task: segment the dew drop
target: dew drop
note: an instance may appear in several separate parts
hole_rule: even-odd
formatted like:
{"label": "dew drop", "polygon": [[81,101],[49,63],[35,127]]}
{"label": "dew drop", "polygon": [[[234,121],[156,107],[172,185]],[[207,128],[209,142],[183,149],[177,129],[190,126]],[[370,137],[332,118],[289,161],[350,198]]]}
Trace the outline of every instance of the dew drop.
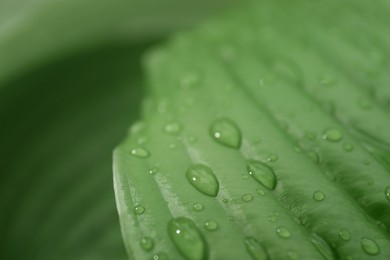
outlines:
{"label": "dew drop", "polygon": [[253,195],[251,193],[247,193],[247,194],[242,195],[241,199],[245,202],[249,202],[253,200]]}
{"label": "dew drop", "polygon": [[168,260],[168,258],[166,254],[164,253],[159,253],[155,255],[154,255],[152,259],[155,260]]}
{"label": "dew drop", "polygon": [[331,142],[336,142],[340,141],[343,137],[343,136],[342,132],[337,129],[333,128],[330,128],[325,131],[323,135],[323,139],[324,139]]}
{"label": "dew drop", "polygon": [[235,123],[230,120],[225,118],[221,118],[221,119],[216,120],[211,124],[210,131],[211,136],[219,143],[229,147],[237,149],[240,148],[241,142],[241,133],[239,129]]}
{"label": "dew drop", "polygon": [[140,244],[142,248],[146,251],[151,251],[153,249],[154,243],[153,245],[153,241],[152,239],[148,237],[145,237],[141,239]]}
{"label": "dew drop", "polygon": [[149,169],[149,173],[153,175],[158,173],[159,169],[157,167],[153,167]]}
{"label": "dew drop", "polygon": [[137,148],[133,148],[130,153],[134,156],[140,158],[146,158],[150,156],[150,154],[146,149],[139,147]]}
{"label": "dew drop", "polygon": [[324,193],[320,191],[315,191],[313,194],[313,199],[317,201],[323,201],[326,197]]}
{"label": "dew drop", "polygon": [[279,157],[278,156],[278,155],[274,153],[270,153],[267,157],[267,161],[272,162],[273,162],[277,161]]}
{"label": "dew drop", "polygon": [[276,229],[276,233],[280,236],[278,237],[285,238],[289,238],[291,235],[288,229],[284,227],[279,227]]}
{"label": "dew drop", "polygon": [[349,231],[347,230],[341,230],[339,233],[340,238],[343,240],[347,241],[351,239],[351,236]]}
{"label": "dew drop", "polygon": [[252,237],[247,237],[244,242],[247,250],[251,257],[255,260],[266,260],[268,259],[268,255],[265,249],[257,240]]}
{"label": "dew drop", "polygon": [[364,251],[369,255],[376,255],[380,253],[380,249],[378,245],[375,241],[368,238],[364,238],[361,240],[361,244]]}
{"label": "dew drop", "polygon": [[164,131],[167,133],[171,134],[176,135],[180,133],[182,128],[180,124],[178,123],[171,123],[167,124],[164,128]]}
{"label": "dew drop", "polygon": [[134,209],[135,214],[140,215],[142,215],[145,211],[145,210],[144,206],[143,206],[139,204],[135,206]]}
{"label": "dew drop", "polygon": [[388,186],[387,188],[386,186],[385,193],[386,197],[390,202],[390,186]]}
{"label": "dew drop", "polygon": [[267,220],[272,223],[275,223],[277,221],[277,217],[274,215],[272,215],[268,217]]}
{"label": "dew drop", "polygon": [[351,152],[353,150],[353,146],[351,144],[347,143],[343,145],[343,147],[344,151],[349,152]]}
{"label": "dew drop", "polygon": [[196,143],[198,138],[196,138],[198,137],[194,135],[190,135],[188,138],[188,141],[192,144]]}
{"label": "dew drop", "polygon": [[187,179],[191,184],[193,186],[199,191],[208,196],[214,197],[217,196],[219,189],[219,183],[213,171],[208,167],[202,164],[195,164],[190,167],[187,171],[186,176]]}
{"label": "dew drop", "polygon": [[202,211],[204,209],[204,205],[201,203],[196,203],[193,205],[193,209],[196,211]]}
{"label": "dew drop", "polygon": [[290,260],[298,260],[299,258],[298,254],[295,252],[288,252],[287,254]]}
{"label": "dew drop", "polygon": [[257,194],[261,195],[259,196],[264,196],[265,195],[265,191],[263,189],[259,188],[256,190]]}
{"label": "dew drop", "polygon": [[204,226],[206,230],[210,231],[214,231],[218,229],[218,223],[212,220],[207,220],[204,222]]}
{"label": "dew drop", "polygon": [[225,199],[224,197],[223,202],[227,204],[228,202],[229,204],[229,201],[226,197]]}
{"label": "dew drop", "polygon": [[277,182],[275,174],[272,168],[259,161],[253,160],[248,160],[247,163],[247,168],[249,175],[250,175],[257,181],[265,187],[270,190],[274,190]]}
{"label": "dew drop", "polygon": [[179,217],[169,221],[168,226],[168,232],[171,239],[176,247],[184,257],[188,259],[195,260],[199,260],[207,258],[206,255],[207,254],[206,245],[201,233],[198,229],[193,221],[187,218],[183,217]]}

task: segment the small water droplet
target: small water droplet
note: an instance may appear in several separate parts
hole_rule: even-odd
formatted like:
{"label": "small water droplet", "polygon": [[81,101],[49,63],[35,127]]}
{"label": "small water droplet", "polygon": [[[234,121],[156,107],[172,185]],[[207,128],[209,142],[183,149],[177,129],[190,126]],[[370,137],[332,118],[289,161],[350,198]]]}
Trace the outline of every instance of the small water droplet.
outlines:
{"label": "small water droplet", "polygon": [[196,203],[193,205],[193,209],[196,211],[202,211],[204,209],[204,205],[201,203]]}
{"label": "small water droplet", "polygon": [[390,201],[390,186],[389,186],[387,187],[386,187],[385,191],[385,195],[388,200]]}
{"label": "small water droplet", "polygon": [[208,220],[204,222],[204,226],[206,230],[207,229],[209,231],[214,231],[218,229],[218,223],[212,220]]}
{"label": "small water droplet", "polygon": [[273,162],[277,161],[279,157],[278,156],[278,155],[274,153],[270,153],[267,157],[267,161],[272,162]]}
{"label": "small water droplet", "polygon": [[137,144],[141,145],[147,142],[148,140],[148,138],[146,137],[139,137],[137,140]]}
{"label": "small water droplet", "polygon": [[240,148],[241,142],[241,133],[238,127],[235,123],[230,120],[225,118],[221,118],[221,119],[216,120],[211,124],[210,131],[211,136],[219,143],[229,147],[237,149]]}
{"label": "small water droplet", "polygon": [[272,168],[265,164],[259,161],[253,160],[248,160],[247,163],[247,168],[249,175],[250,175],[257,181],[265,187],[270,190],[271,190],[275,189],[276,183],[277,182],[275,174]]}
{"label": "small water droplet", "polygon": [[326,197],[324,193],[320,191],[315,191],[313,194],[313,199],[317,201],[323,201]]}
{"label": "small water droplet", "polygon": [[188,138],[189,143],[193,144],[196,143],[198,138],[196,138],[198,137],[194,135],[190,135]]}
{"label": "small water droplet", "polygon": [[361,240],[361,244],[364,251],[369,255],[378,255],[380,253],[380,249],[378,245],[375,241],[368,238],[364,238]]}
{"label": "small water droplet", "polygon": [[353,151],[353,146],[351,144],[347,143],[343,145],[343,147],[344,151],[349,152]]}
{"label": "small water droplet", "polygon": [[295,252],[288,252],[287,254],[290,260],[298,260],[299,258],[298,254]]}
{"label": "small water droplet", "polygon": [[339,233],[340,238],[346,241],[350,240],[351,238],[350,232],[347,230],[341,230]]}
{"label": "small water droplet", "polygon": [[289,238],[291,235],[288,229],[284,227],[279,227],[276,229],[276,233],[280,236],[278,237],[285,238]]}
{"label": "small water droplet", "polygon": [[333,128],[330,128],[325,131],[323,135],[323,139],[324,139],[331,142],[336,142],[340,141],[343,137],[343,136],[342,132],[337,129]]}
{"label": "small water droplet", "polygon": [[159,253],[155,255],[154,255],[152,259],[155,260],[168,260],[168,258],[166,254],[164,253]]}
{"label": "small water droplet", "polygon": [[164,131],[167,133],[171,134],[176,135],[180,133],[182,128],[180,124],[175,122],[173,122],[168,124],[164,127]]}
{"label": "small water droplet", "polygon": [[145,237],[141,239],[140,244],[142,248],[146,251],[151,251],[153,249],[154,243],[153,245],[153,241],[152,239],[148,237]]}
{"label": "small water droplet", "polygon": [[245,202],[249,202],[253,200],[253,195],[251,193],[247,193],[247,194],[242,195],[241,199]]}
{"label": "small water droplet", "polygon": [[277,217],[274,215],[272,215],[268,217],[267,220],[272,223],[275,223],[277,221]]}
{"label": "small water droplet", "polygon": [[185,205],[189,203],[190,202],[186,199],[184,199],[181,201],[182,205]]}
{"label": "small water droplet", "polygon": [[179,217],[169,221],[168,226],[168,232],[171,239],[176,247],[180,252],[183,256],[189,259],[205,259],[207,252],[206,245],[201,233],[198,229],[193,221],[187,218],[183,217]]}
{"label": "small water droplet", "polygon": [[199,84],[200,78],[198,73],[193,71],[189,72],[188,72],[183,75],[180,80],[180,85],[181,89],[186,90],[194,87]]}
{"label": "small water droplet", "polygon": [[261,195],[259,196],[264,196],[265,195],[265,191],[263,189],[259,188],[256,190],[257,194]]}
{"label": "small water droplet", "polygon": [[247,250],[250,255],[251,255],[252,259],[257,260],[266,260],[268,259],[268,255],[265,249],[257,240],[252,237],[247,237],[244,242]]}
{"label": "small water droplet", "polygon": [[158,173],[159,169],[157,167],[153,167],[149,169],[149,174],[152,174],[153,175]]}
{"label": "small water droplet", "polygon": [[134,209],[135,214],[140,215],[142,215],[145,211],[145,210],[144,206],[143,206],[139,204],[135,206]]}
{"label": "small water droplet", "polygon": [[150,154],[146,149],[139,147],[137,148],[133,148],[130,153],[134,156],[140,158],[146,158],[150,156]]}
{"label": "small water droplet", "polygon": [[224,197],[223,202],[227,204],[228,202],[229,204],[229,201],[226,197],[225,199]]}
{"label": "small water droplet", "polygon": [[194,187],[199,191],[208,196],[214,197],[217,196],[219,189],[219,183],[213,171],[208,167],[202,164],[195,164],[189,168],[186,174],[187,179],[192,185]]}
{"label": "small water droplet", "polygon": [[246,180],[250,177],[246,174],[243,174],[242,177],[243,180]]}

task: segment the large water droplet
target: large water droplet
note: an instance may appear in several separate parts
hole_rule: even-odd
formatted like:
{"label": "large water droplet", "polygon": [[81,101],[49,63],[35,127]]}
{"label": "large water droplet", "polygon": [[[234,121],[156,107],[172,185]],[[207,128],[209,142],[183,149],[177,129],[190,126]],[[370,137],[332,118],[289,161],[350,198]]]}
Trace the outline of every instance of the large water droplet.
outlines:
{"label": "large water droplet", "polygon": [[216,120],[211,124],[210,131],[211,136],[219,143],[229,147],[238,149],[240,147],[241,143],[241,133],[239,129],[235,123],[230,120],[225,118],[221,118],[221,119]]}
{"label": "large water droplet", "polygon": [[351,239],[351,235],[349,231],[347,230],[341,230],[339,233],[340,238],[346,241],[350,240]]}
{"label": "large water droplet", "polygon": [[265,249],[257,240],[252,237],[247,237],[244,242],[247,250],[251,257],[255,260],[266,260],[269,258]]}
{"label": "large water droplet", "polygon": [[324,193],[320,191],[315,191],[313,194],[313,199],[317,201],[323,201],[326,197]]}
{"label": "large water droplet", "polygon": [[218,223],[212,220],[206,220],[204,223],[204,227],[209,231],[214,231],[218,229]]}
{"label": "large water droplet", "polygon": [[361,244],[363,249],[367,254],[372,255],[376,255],[380,253],[380,249],[378,245],[375,241],[368,238],[364,238],[361,240]]}
{"label": "large water droplet", "polygon": [[135,206],[134,209],[135,214],[140,215],[142,215],[145,211],[145,210],[144,206],[143,206],[139,204]]}
{"label": "large water droplet", "polygon": [[171,239],[175,245],[182,255],[188,259],[194,260],[198,260],[205,259],[207,254],[206,245],[201,233],[198,229],[193,221],[187,218],[183,217],[179,217],[169,221],[168,226],[168,232]]}
{"label": "large water droplet", "polygon": [[257,181],[265,187],[270,190],[271,190],[275,189],[276,183],[277,182],[275,174],[272,168],[271,168],[267,165],[259,161],[253,160],[248,160],[247,163],[247,169],[249,174]]}
{"label": "large water droplet", "polygon": [[280,237],[285,238],[289,238],[291,235],[288,229],[284,227],[278,227],[276,230],[276,232]]}
{"label": "large water droplet", "polygon": [[146,158],[150,156],[150,154],[146,149],[139,147],[137,148],[133,148],[130,153],[134,156],[140,158]]}
{"label": "large water droplet", "polygon": [[250,193],[246,193],[248,194],[241,195],[243,196],[241,197],[244,202],[248,202],[252,201],[253,197],[254,196]]}
{"label": "large water droplet", "polygon": [[193,206],[193,209],[196,211],[202,211],[204,209],[204,205],[201,203],[197,203],[199,202],[195,203]]}
{"label": "large water droplet", "polygon": [[214,197],[217,196],[219,189],[219,183],[213,171],[208,167],[202,164],[195,164],[189,168],[186,174],[186,177],[189,182],[198,190],[204,194],[208,196]]}
{"label": "large water droplet", "polygon": [[385,195],[388,200],[390,201],[390,186],[389,186],[387,187],[386,187],[385,191]]}
{"label": "large water droplet", "polygon": [[332,142],[336,142],[340,141],[343,137],[343,135],[341,131],[337,129],[333,128],[329,128],[331,129],[328,129],[324,132],[323,137],[326,140]]}
{"label": "large water droplet", "polygon": [[151,251],[153,249],[154,243],[153,245],[153,241],[152,239],[148,237],[145,237],[141,239],[140,243],[142,248],[146,251]]}
{"label": "large water droplet", "polygon": [[164,127],[164,131],[170,134],[176,135],[180,133],[182,128],[180,124],[178,123],[173,122],[168,124]]}

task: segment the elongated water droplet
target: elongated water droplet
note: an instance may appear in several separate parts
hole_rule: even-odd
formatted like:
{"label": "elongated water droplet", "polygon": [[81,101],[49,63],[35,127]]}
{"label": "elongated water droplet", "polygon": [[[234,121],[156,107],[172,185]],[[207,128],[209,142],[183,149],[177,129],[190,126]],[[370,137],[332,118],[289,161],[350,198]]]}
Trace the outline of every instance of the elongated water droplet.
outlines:
{"label": "elongated water droplet", "polygon": [[390,186],[388,186],[387,188],[386,186],[385,193],[386,197],[390,202]]}
{"label": "elongated water droplet", "polygon": [[250,193],[246,193],[248,194],[241,195],[243,196],[241,197],[244,202],[248,202],[252,201],[253,197],[254,196]]}
{"label": "elongated water droplet", "polygon": [[204,205],[201,203],[196,203],[193,205],[193,209],[196,211],[202,211],[204,209]]}
{"label": "elongated water droplet", "polygon": [[187,218],[183,217],[179,217],[169,221],[168,226],[168,232],[171,239],[176,247],[185,258],[193,260],[198,260],[205,259],[207,254],[206,245],[201,233],[198,229],[193,221]]}
{"label": "elongated water droplet", "polygon": [[178,123],[172,122],[174,123],[170,123],[165,126],[164,131],[167,133],[171,134],[176,135],[180,133],[182,128],[180,124]]}
{"label": "elongated water droplet", "polygon": [[204,222],[204,227],[209,231],[214,231],[218,229],[218,223],[212,220],[208,220]]}
{"label": "elongated water droplet", "polygon": [[154,243],[153,245],[153,241],[152,239],[148,237],[145,237],[141,239],[140,243],[142,248],[146,251],[151,251],[153,249]]}
{"label": "elongated water droplet", "polygon": [[140,158],[146,158],[150,156],[150,154],[146,149],[139,147],[137,148],[133,148],[130,153],[134,156]]}
{"label": "elongated water droplet", "polygon": [[249,175],[250,175],[257,181],[265,187],[270,190],[271,190],[275,189],[276,183],[277,182],[275,174],[272,168],[265,164],[259,161],[252,160],[248,160],[247,163],[247,168]]}
{"label": "elongated water droplet", "polygon": [[284,227],[279,227],[276,229],[276,233],[282,238],[289,238],[291,235],[288,229]]}
{"label": "elongated water droplet", "polygon": [[326,260],[331,260],[335,259],[333,255],[332,251],[330,247],[322,237],[315,233],[312,233],[311,241]]}
{"label": "elongated water droplet", "polygon": [[216,120],[211,124],[210,131],[211,136],[219,143],[229,147],[237,149],[240,148],[241,142],[241,133],[238,127],[235,123],[230,120],[225,118],[221,118],[221,119]]}
{"label": "elongated water droplet", "polygon": [[368,238],[364,238],[361,240],[361,244],[364,251],[369,255],[376,255],[380,253],[380,249],[378,245],[375,241]]}
{"label": "elongated water droplet", "polygon": [[313,194],[313,199],[317,201],[322,201],[326,198],[325,194],[320,191],[315,191]]}
{"label": "elongated water droplet", "polygon": [[326,140],[332,142],[336,142],[340,141],[343,137],[343,135],[341,131],[337,129],[333,128],[329,128],[331,129],[328,129],[324,132],[323,137]]}
{"label": "elongated water droplet", "polygon": [[186,174],[186,177],[189,182],[199,191],[208,196],[214,197],[217,196],[219,189],[219,183],[213,171],[208,167],[202,164],[195,164],[189,168]]}
{"label": "elongated water droplet", "polygon": [[247,250],[251,257],[255,260],[266,260],[268,259],[268,255],[265,249],[257,240],[252,237],[247,237],[244,242]]}
{"label": "elongated water droplet", "polygon": [[134,207],[134,212],[138,215],[142,215],[145,211],[145,210],[144,206],[143,206],[139,204]]}
{"label": "elongated water droplet", "polygon": [[340,238],[346,241],[350,240],[351,238],[350,232],[347,230],[341,230],[339,233]]}

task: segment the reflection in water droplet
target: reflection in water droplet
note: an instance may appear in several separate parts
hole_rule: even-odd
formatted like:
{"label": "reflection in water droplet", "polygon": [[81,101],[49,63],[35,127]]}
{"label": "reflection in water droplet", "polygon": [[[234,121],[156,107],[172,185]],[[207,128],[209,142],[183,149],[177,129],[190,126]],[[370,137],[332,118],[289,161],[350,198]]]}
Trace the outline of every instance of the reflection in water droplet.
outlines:
{"label": "reflection in water droplet", "polygon": [[217,196],[219,189],[219,183],[214,173],[210,168],[205,165],[201,164],[195,164],[190,167],[187,172],[186,175],[187,180],[199,191],[208,196],[214,197]]}
{"label": "reflection in water droplet", "polygon": [[387,188],[386,186],[385,193],[386,197],[390,202],[390,186],[388,186]]}
{"label": "reflection in water droplet", "polygon": [[201,203],[196,203],[193,205],[193,209],[196,211],[202,211],[204,209],[204,205]]}
{"label": "reflection in water droplet", "polygon": [[142,148],[138,147],[140,148],[133,148],[130,153],[134,156],[140,158],[146,158],[150,156],[150,154],[146,149]]}
{"label": "reflection in water droplet", "polygon": [[336,142],[340,141],[343,137],[343,136],[342,132],[337,129],[333,128],[330,128],[325,131],[323,135],[323,139],[324,139],[331,142]]}
{"label": "reflection in water droplet", "polygon": [[201,233],[198,229],[193,221],[187,218],[183,217],[179,217],[169,221],[168,226],[168,232],[171,239],[176,247],[180,252],[183,256],[189,259],[197,259],[201,260],[206,258],[207,252],[206,245]]}
{"label": "reflection in water droplet", "polygon": [[252,201],[253,197],[252,194],[248,193],[243,195],[241,196],[243,197],[241,197],[244,202],[248,202]]}
{"label": "reflection in water droplet", "polygon": [[320,191],[315,191],[313,195],[313,199],[317,201],[322,201],[326,198],[325,194]]}
{"label": "reflection in water droplet", "polygon": [[339,233],[340,238],[346,241],[350,240],[351,238],[350,232],[347,230],[341,230]]}
{"label": "reflection in water droplet", "polygon": [[216,222],[212,220],[208,220],[204,222],[204,227],[209,231],[214,231],[218,229],[218,225],[217,222]]}
{"label": "reflection in water droplet", "polygon": [[152,239],[148,237],[145,237],[141,239],[140,243],[142,248],[146,251],[150,251],[152,250],[154,245]]}
{"label": "reflection in water droplet", "polygon": [[291,235],[288,229],[284,227],[279,227],[276,229],[276,233],[282,238],[289,238]]}
{"label": "reflection in water droplet", "polygon": [[364,238],[361,240],[361,244],[364,251],[369,255],[378,255],[380,253],[380,249],[378,245],[375,241],[368,238]]}
{"label": "reflection in water droplet", "polygon": [[278,156],[278,155],[274,153],[270,153],[267,157],[267,161],[272,162],[273,162],[277,161],[279,157]]}
{"label": "reflection in water droplet", "polygon": [[140,215],[142,215],[145,211],[145,210],[144,206],[143,206],[139,204],[135,206],[134,209],[135,214]]}
{"label": "reflection in water droplet", "polygon": [[275,174],[272,168],[265,164],[259,161],[253,160],[248,160],[247,163],[247,168],[249,175],[250,175],[257,181],[265,187],[270,190],[271,190],[275,189],[276,183],[277,182]]}
{"label": "reflection in water droplet", "polygon": [[167,133],[171,134],[176,135],[180,133],[182,128],[180,124],[178,123],[173,122],[168,124],[164,127],[164,131]]}
{"label": "reflection in water droplet", "polygon": [[265,249],[255,238],[251,237],[247,237],[244,242],[247,250],[253,260],[266,260],[269,258]]}
{"label": "reflection in water droplet", "polygon": [[225,118],[221,118],[221,119],[216,120],[211,124],[210,129],[210,133],[213,138],[219,143],[229,147],[237,149],[240,148],[241,142],[241,133],[238,127],[235,123],[230,120]]}

